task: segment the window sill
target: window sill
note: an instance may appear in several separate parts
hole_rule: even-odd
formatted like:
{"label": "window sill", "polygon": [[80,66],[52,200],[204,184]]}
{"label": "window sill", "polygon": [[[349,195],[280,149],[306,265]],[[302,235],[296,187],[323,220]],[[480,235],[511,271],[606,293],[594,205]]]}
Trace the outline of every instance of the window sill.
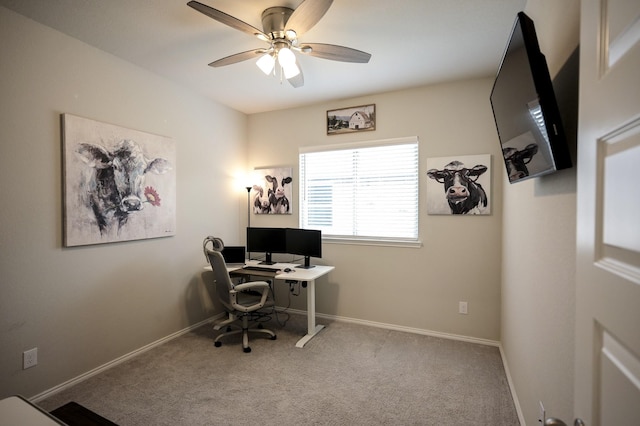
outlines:
{"label": "window sill", "polygon": [[355,245],[374,246],[398,247],[413,248],[421,248],[423,243],[419,240],[413,241],[386,239],[366,239],[360,238],[338,237],[334,237],[322,236],[322,243],[333,244]]}

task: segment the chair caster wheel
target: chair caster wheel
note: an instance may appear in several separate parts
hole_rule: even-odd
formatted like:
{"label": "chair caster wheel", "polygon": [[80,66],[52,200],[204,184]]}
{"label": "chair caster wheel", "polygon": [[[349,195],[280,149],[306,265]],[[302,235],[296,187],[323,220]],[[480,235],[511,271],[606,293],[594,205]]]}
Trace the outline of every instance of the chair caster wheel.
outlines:
{"label": "chair caster wheel", "polygon": [[243,348],[244,353],[249,353],[251,352],[251,348],[249,347],[245,347],[247,348]]}
{"label": "chair caster wheel", "polygon": [[214,346],[217,347],[221,347],[222,343],[218,341],[214,343]]}
{"label": "chair caster wheel", "polygon": [[271,337],[270,340],[276,340],[277,338],[277,336],[275,335]]}

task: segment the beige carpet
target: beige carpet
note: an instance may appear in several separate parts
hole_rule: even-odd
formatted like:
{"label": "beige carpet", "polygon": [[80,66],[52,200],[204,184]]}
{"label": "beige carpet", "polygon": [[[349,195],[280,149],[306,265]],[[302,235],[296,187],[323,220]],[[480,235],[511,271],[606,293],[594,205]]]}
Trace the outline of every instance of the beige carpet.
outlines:
{"label": "beige carpet", "polygon": [[251,340],[252,353],[243,354],[239,337],[231,337],[219,348],[213,347],[212,338],[218,333],[209,326],[204,326],[46,399],[37,404],[50,411],[72,400],[121,425],[486,425],[519,425],[498,349],[493,347],[339,322],[319,320],[328,327],[301,349],[295,347],[295,342],[305,333],[306,317],[293,314],[284,328],[273,320],[264,324],[278,333],[277,341],[259,337]]}

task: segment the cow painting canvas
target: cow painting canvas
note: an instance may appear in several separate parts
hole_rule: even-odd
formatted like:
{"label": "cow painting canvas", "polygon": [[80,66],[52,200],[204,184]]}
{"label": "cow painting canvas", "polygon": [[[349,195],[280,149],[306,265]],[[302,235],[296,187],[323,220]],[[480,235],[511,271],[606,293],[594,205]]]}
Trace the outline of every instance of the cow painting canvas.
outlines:
{"label": "cow painting canvas", "polygon": [[171,236],[175,235],[176,211],[176,193],[175,146],[173,141],[169,138],[126,128],[68,114],[62,114],[64,165],[64,240],[66,247]]}
{"label": "cow painting canvas", "polygon": [[292,214],[292,185],[293,181],[292,174],[292,168],[264,168],[266,169],[256,169],[255,174],[257,181],[252,188],[250,198],[254,214]]}
{"label": "cow painting canvas", "polygon": [[487,215],[491,213],[491,155],[474,155],[450,157],[431,158],[427,159],[427,189],[427,213],[434,215]]}

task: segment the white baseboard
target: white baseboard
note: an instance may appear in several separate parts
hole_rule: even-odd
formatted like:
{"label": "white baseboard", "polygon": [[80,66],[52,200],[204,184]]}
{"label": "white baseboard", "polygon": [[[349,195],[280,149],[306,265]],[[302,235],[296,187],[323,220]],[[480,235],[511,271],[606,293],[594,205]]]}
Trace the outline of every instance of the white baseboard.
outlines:
{"label": "white baseboard", "polygon": [[162,338],[113,360],[102,365],[65,382],[30,398],[29,401],[36,403],[53,395],[63,390],[73,386],[87,379],[126,361],[133,358],[138,355],[165,343],[189,332],[226,315],[224,312],[192,325]]}
{"label": "white baseboard", "polygon": [[506,358],[503,349],[502,344],[500,344],[499,348],[503,365],[507,379],[510,390],[512,396],[520,424],[520,426],[526,426],[526,422],[520,405],[512,379]]}
{"label": "white baseboard", "polygon": [[[472,337],[468,336],[445,333],[435,331],[403,326],[358,319],[325,314],[320,313],[316,313],[316,318],[323,318],[336,321],[345,322],[374,327],[398,331],[443,338],[480,344],[499,347],[500,342],[492,340]],[[306,311],[294,309],[287,309],[286,311],[302,315],[306,315]]]}

